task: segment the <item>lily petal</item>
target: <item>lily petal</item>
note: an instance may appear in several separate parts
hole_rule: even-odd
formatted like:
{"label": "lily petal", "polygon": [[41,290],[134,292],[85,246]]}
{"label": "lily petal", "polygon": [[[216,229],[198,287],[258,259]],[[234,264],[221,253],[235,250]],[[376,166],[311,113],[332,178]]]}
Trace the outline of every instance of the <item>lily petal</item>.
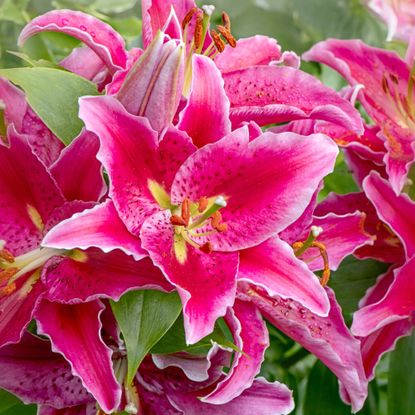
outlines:
{"label": "lily petal", "polygon": [[255,377],[259,372],[264,359],[265,351],[269,344],[268,332],[265,324],[258,310],[253,304],[236,300],[232,309],[229,310],[226,319],[227,323],[233,335],[236,346],[242,351],[237,353],[233,361],[231,369],[225,378],[217,384],[216,388],[208,395],[201,399],[202,402],[218,405],[226,404],[241,395],[241,393],[252,386]]}
{"label": "lily petal", "polygon": [[277,237],[273,237],[258,246],[240,251],[240,263],[238,276],[238,280],[252,283],[261,287],[267,291],[270,297],[278,296],[286,299],[290,298],[300,303],[311,311],[322,316],[327,316],[329,309],[329,301],[326,292],[313,272],[312,273],[305,263],[296,257],[291,246]]}
{"label": "lily petal", "polygon": [[43,405],[39,407],[37,415],[96,415],[96,406],[94,403],[89,405],[75,406],[62,409],[58,409],[48,406]]}
{"label": "lily petal", "polygon": [[211,197],[224,196],[227,206],[222,210],[223,222],[229,226],[227,231],[209,236],[209,240],[217,251],[233,251],[254,246],[281,231],[300,216],[309,203],[322,178],[332,170],[338,150],[337,146],[327,137],[320,135],[305,137],[290,133],[278,134],[266,133],[250,142],[247,126],[235,131],[221,140],[201,148],[184,162],[176,176],[171,189],[172,203],[179,206],[186,197],[193,201],[197,201],[202,197]]}
{"label": "lily petal", "polygon": [[41,339],[31,334],[26,333],[19,344],[7,346],[0,349],[0,368],[2,375],[0,379],[0,386],[18,396],[25,404],[34,403],[45,405],[50,405],[56,408],[62,408],[89,403],[94,400],[83,387],[80,379],[72,374],[70,366],[60,355],[52,352],[49,342]]}
{"label": "lily petal", "polygon": [[[100,316],[104,308],[103,303],[95,302],[73,305],[64,305],[43,301],[36,313],[36,318],[39,332],[51,338],[53,351],[61,353],[70,363],[73,373],[80,377],[84,386],[96,399],[105,412],[112,412],[119,406],[121,397],[121,389],[114,376],[111,358],[111,349],[105,345],[100,335],[101,325]],[[53,320],[49,317],[53,315]]]}
{"label": "lily petal", "polygon": [[377,214],[381,220],[391,227],[395,233],[399,236],[404,246],[407,257],[409,258],[413,256],[415,252],[415,218],[413,214],[415,207],[415,203],[405,194],[397,196],[386,180],[382,179],[378,173],[372,172],[363,183],[363,187],[367,196],[376,208]]}
{"label": "lily petal", "polygon": [[102,167],[96,158],[99,147],[99,139],[93,134],[83,130],[79,136],[67,147],[61,153],[59,158],[50,168],[51,173],[65,197],[68,200],[99,201],[106,192],[107,188],[103,178]]}
{"label": "lily petal", "polygon": [[331,305],[330,312],[327,317],[320,317],[307,310],[295,301],[278,298],[270,298],[265,291],[246,284],[239,283],[238,288],[239,297],[245,301],[251,301],[258,307],[265,318],[283,332],[319,358],[338,378],[342,386],[342,399],[352,404],[352,409],[356,412],[361,409],[367,396],[367,387],[368,383],[365,375],[360,350],[360,342],[351,335],[343,319],[340,308],[337,303],[333,292],[327,288],[327,292]]}
{"label": "lily petal", "polygon": [[256,66],[224,74],[225,89],[231,103],[231,119],[234,126],[238,126],[244,121],[255,121],[261,126],[274,123],[280,123],[300,119],[319,119],[333,122],[359,134],[363,133],[363,125],[359,114],[348,101],[340,97],[335,91],[324,85],[311,75],[291,67],[263,66]]}
{"label": "lily petal", "polygon": [[231,132],[231,124],[229,118],[229,112],[230,104],[223,88],[223,80],[220,73],[211,59],[205,56],[195,54],[192,61],[193,66],[191,90],[187,104],[181,113],[178,128],[185,131],[193,139],[193,143],[199,147],[218,140]]}
{"label": "lily petal", "polygon": [[207,254],[189,245],[183,262],[179,261],[173,251],[174,231],[173,227],[170,223],[170,211],[163,211],[153,215],[144,222],[141,232],[142,245],[148,252],[155,265],[161,269],[169,281],[176,286],[183,303],[184,319],[187,344],[193,344],[209,334],[213,331],[215,322],[218,318],[225,315],[227,308],[233,305],[236,291],[236,277],[238,265],[238,253],[220,253],[214,252]]}
{"label": "lily petal", "polygon": [[74,37],[83,42],[97,54],[107,66],[109,70],[112,74],[126,66],[127,56],[124,39],[109,25],[94,17],[78,11],[68,10],[54,10],[37,17],[25,26],[20,35],[18,41],[19,46],[23,45],[27,39],[36,34],[46,31],[52,31],[64,33]]}

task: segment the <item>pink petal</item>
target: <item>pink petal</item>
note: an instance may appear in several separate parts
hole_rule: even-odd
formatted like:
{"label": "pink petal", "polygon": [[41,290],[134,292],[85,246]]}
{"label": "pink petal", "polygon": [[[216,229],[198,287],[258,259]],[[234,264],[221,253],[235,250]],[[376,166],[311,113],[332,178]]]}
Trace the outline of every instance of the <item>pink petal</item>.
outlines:
{"label": "pink petal", "polygon": [[173,252],[174,229],[170,222],[170,211],[164,211],[153,215],[144,222],[141,232],[142,245],[149,253],[154,264],[160,268],[171,283],[176,286],[183,303],[186,340],[188,344],[193,344],[212,332],[214,327],[215,321],[226,313],[227,308],[233,305],[236,288],[236,276],[238,264],[238,253],[218,253],[214,252],[207,254],[188,245],[187,250],[187,258],[183,264],[179,262]]}
{"label": "pink petal", "polygon": [[305,72],[289,67],[265,66],[256,66],[224,74],[225,88],[231,103],[231,118],[233,125],[238,126],[243,121],[247,120],[256,122],[262,126],[267,124],[278,123],[307,118],[331,121],[357,133],[361,133],[363,129],[359,113],[353,108],[349,102],[342,98],[333,90],[325,86],[315,78]]}
{"label": "pink petal", "polygon": [[219,70],[223,73],[231,72],[236,70],[258,65],[268,65],[271,61],[275,61],[281,58],[281,49],[276,40],[266,36],[257,35],[247,38],[238,39],[235,49],[227,45],[224,51],[215,57],[215,63]]}
{"label": "pink petal", "polygon": [[294,408],[294,402],[292,396],[292,392],[284,385],[278,382],[271,383],[262,378],[257,378],[249,389],[245,390],[242,394],[230,402],[223,405],[211,405],[202,403],[197,397],[191,394],[181,394],[178,392],[169,394],[169,397],[173,402],[177,408],[182,410],[184,414],[189,415],[227,415],[231,414],[246,415],[272,415],[277,414],[282,415],[289,414]]}
{"label": "pink petal", "polygon": [[269,344],[268,332],[265,324],[257,308],[252,304],[240,301],[236,301],[232,309],[229,310],[226,319],[228,325],[233,335],[235,344],[242,352],[237,353],[234,359],[230,370],[224,380],[218,383],[215,389],[208,395],[202,398],[202,402],[218,405],[226,404],[241,395],[241,393],[252,386],[255,377],[259,372],[264,359],[265,351]]}
{"label": "pink petal", "polygon": [[1,239],[6,240],[7,248],[16,256],[38,247],[45,224],[54,209],[63,204],[64,200],[56,184],[43,164],[33,153],[27,141],[12,128],[9,128],[9,134],[10,148],[0,145],[0,187],[1,191],[0,212],[0,231]]}
{"label": "pink petal", "polygon": [[7,344],[19,342],[26,327],[32,319],[35,311],[45,290],[44,285],[39,281],[33,277],[33,273],[29,273],[16,280],[16,290],[7,296],[0,296],[0,348]]}
{"label": "pink petal", "polygon": [[161,131],[170,125],[176,113],[182,93],[184,74],[184,46],[172,40],[164,43],[165,36],[161,32],[130,70],[123,84],[116,96],[130,114],[144,116],[149,119],[150,123],[155,130]]}
{"label": "pink petal", "polygon": [[90,405],[75,406],[62,409],[58,409],[48,406],[39,406],[37,415],[96,415],[96,404],[88,404]]}
{"label": "pink petal", "polygon": [[247,127],[243,127],[217,142],[210,144],[200,149],[186,160],[178,172],[173,183],[171,192],[173,204],[179,205],[186,197],[193,201],[197,201],[202,197],[211,197],[224,196],[228,205],[221,210],[223,221],[229,226],[227,231],[209,236],[209,240],[213,244],[214,250],[233,251],[257,245],[285,228],[299,217],[305,209],[322,178],[331,171],[338,151],[337,146],[327,137],[319,135],[304,137],[290,133],[280,134],[266,133],[250,142]]}
{"label": "pink petal", "polygon": [[80,103],[80,116],[85,122],[87,129],[97,134],[101,142],[101,147],[98,153],[98,158],[103,164],[111,178],[110,195],[123,221],[131,233],[138,234],[143,221],[149,216],[160,209],[148,187],[149,180],[155,181],[168,192],[170,187],[171,181],[182,162],[194,151],[194,146],[186,134],[169,129],[165,133],[165,137],[159,145],[157,133],[151,128],[147,119],[130,115],[117,100],[108,96],[81,98]]}
{"label": "pink petal", "polygon": [[[105,412],[111,412],[117,408],[120,402],[121,394],[121,389],[114,376],[111,357],[111,349],[105,345],[100,335],[101,325],[99,317],[104,307],[101,303],[95,302],[73,305],[64,305],[43,301],[36,313],[36,318],[38,322],[38,329],[40,333],[51,338],[53,351],[60,353],[68,360],[75,375],[80,377],[84,386],[96,399]],[[53,315],[53,320],[49,317]]]}
{"label": "pink petal", "polygon": [[26,333],[19,344],[7,346],[0,349],[0,368],[2,375],[0,379],[0,386],[16,395],[26,403],[35,403],[45,405],[52,405],[57,408],[61,408],[89,403],[93,400],[83,387],[80,379],[72,374],[69,364],[59,355],[52,352],[48,341],[43,340],[31,334]]}
{"label": "pink petal", "polygon": [[156,33],[164,28],[171,12],[172,6],[175,14],[179,22],[182,22],[188,11],[197,5],[193,0],[143,0],[142,3],[143,39],[144,47],[148,46],[156,35]]}
{"label": "pink petal", "polygon": [[375,374],[374,371],[381,357],[387,352],[394,349],[397,342],[401,337],[411,334],[413,327],[409,320],[402,320],[391,323],[385,326],[362,339],[362,343],[361,347],[363,360],[365,371],[369,381],[373,379]]}
{"label": "pink petal", "polygon": [[46,235],[42,242],[42,246],[63,249],[86,249],[95,247],[107,253],[114,250],[119,249],[128,255],[132,255],[137,261],[148,255],[141,247],[140,241],[128,231],[119,217],[112,201],[108,198],[107,201],[90,209],[82,211],[61,222],[50,231]]}
{"label": "pink petal", "polygon": [[381,178],[379,174],[375,173],[371,173],[371,175],[364,181],[363,186],[366,194],[376,208],[377,214],[382,221],[389,225],[392,229],[400,238],[404,246],[407,257],[412,257],[415,252],[415,218],[413,214],[415,207],[414,203],[405,193],[397,197],[387,181]]}
{"label": "pink petal", "polygon": [[187,132],[192,139],[194,144],[199,147],[218,140],[231,132],[231,124],[229,118],[229,101],[223,88],[223,80],[220,73],[211,59],[205,56],[194,54],[192,61],[193,65],[192,82],[190,94],[186,107],[181,113],[178,128]]}
{"label": "pink petal", "polygon": [[304,308],[297,302],[280,298],[270,298],[264,290],[247,285],[237,284],[241,299],[253,302],[260,310],[263,316],[283,332],[319,358],[338,378],[344,390],[342,399],[349,403],[351,402],[353,411],[357,412],[361,409],[367,396],[367,380],[364,372],[360,350],[360,342],[352,336],[344,322],[340,309],[331,290],[327,289],[331,305],[330,314],[326,317],[321,317],[314,314]]}
{"label": "pink petal", "polygon": [[107,188],[102,173],[102,167],[96,158],[99,147],[99,139],[93,134],[83,130],[79,136],[67,147],[63,150],[58,160],[51,166],[50,171],[65,197],[68,200],[99,201],[106,192]]}
{"label": "pink petal", "polygon": [[240,263],[238,276],[238,280],[252,283],[261,287],[266,290],[271,297],[277,296],[287,299],[292,299],[300,303],[311,311],[322,316],[327,315],[329,310],[329,303],[326,292],[321,285],[317,277],[312,273],[304,262],[296,258],[290,245],[276,237],[274,237],[255,247],[244,250],[240,252]]}
{"label": "pink petal", "polygon": [[415,257],[413,257],[402,267],[394,271],[395,278],[384,297],[378,302],[364,307],[358,310],[354,315],[352,330],[355,335],[363,337],[367,336],[377,330],[391,323],[398,321],[407,319],[412,316],[415,310],[415,300],[413,295],[415,288],[415,281],[413,277],[415,270]]}
{"label": "pink petal", "polygon": [[17,42],[21,47],[28,38],[38,33],[49,31],[61,32],[74,37],[83,42],[97,54],[107,66],[112,74],[118,70],[124,68],[127,60],[124,40],[112,27],[96,18],[87,14],[78,11],[68,10],[55,10],[44,14],[33,19],[22,31]]}
{"label": "pink petal", "polygon": [[[315,217],[312,224],[314,226],[320,227],[324,230],[316,240],[325,246],[329,260],[329,266],[331,270],[336,270],[344,258],[352,253],[361,246],[368,245],[373,245],[374,237],[367,233],[364,228],[365,214],[360,212],[356,212],[345,215],[329,214],[323,217]],[[310,269],[314,271],[323,269],[324,265],[323,260],[317,248],[309,248],[301,257],[307,264]],[[309,230],[303,234],[300,240],[304,241],[309,234]]]}
{"label": "pink petal", "polygon": [[48,290],[44,297],[50,301],[71,304],[94,300],[100,298],[110,298],[116,301],[126,292],[135,289],[154,289],[166,291],[172,291],[173,287],[168,283],[162,273],[152,263],[147,257],[138,262],[118,250],[105,254],[100,250],[92,248],[81,252],[81,260],[66,258],[56,263],[46,264],[47,269],[43,274],[42,279]]}
{"label": "pink petal", "polygon": [[4,118],[7,124],[14,124],[17,131],[21,131],[22,128],[24,115],[26,114],[28,107],[25,97],[24,93],[10,82],[4,78],[0,78],[0,98],[3,103],[5,107],[4,112]]}

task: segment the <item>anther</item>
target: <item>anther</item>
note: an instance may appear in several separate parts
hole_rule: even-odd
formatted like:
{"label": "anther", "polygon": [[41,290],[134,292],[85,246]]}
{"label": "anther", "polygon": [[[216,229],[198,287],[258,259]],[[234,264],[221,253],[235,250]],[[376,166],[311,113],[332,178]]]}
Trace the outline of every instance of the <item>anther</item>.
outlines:
{"label": "anther", "polygon": [[327,285],[330,278],[331,272],[330,273],[329,261],[327,251],[325,245],[319,242],[314,241],[311,246],[319,249],[321,257],[322,257],[324,265],[322,276],[320,280],[321,285],[324,287]]}
{"label": "anther", "polygon": [[382,88],[385,93],[389,93],[389,91],[390,91],[388,82],[385,76],[383,76],[382,81]]}
{"label": "anther", "polygon": [[13,293],[16,289],[16,284],[14,283],[10,284],[5,286],[6,287],[0,288],[0,297],[7,296]]}
{"label": "anther", "polygon": [[185,223],[186,227],[189,223],[190,217],[190,204],[188,199],[187,198],[183,200],[182,205],[182,218]]}
{"label": "anther", "polygon": [[13,263],[15,259],[12,253],[6,249],[2,249],[1,251],[0,249],[0,259],[2,259],[9,263]]}
{"label": "anther", "polygon": [[219,25],[218,24],[217,29],[221,35],[225,38],[229,45],[233,48],[235,48],[237,44],[236,40],[231,33],[226,27]]}
{"label": "anther", "polygon": [[216,48],[217,48],[218,52],[222,53],[224,51],[225,47],[226,46],[224,41],[223,41],[219,35],[215,30],[211,30],[210,32],[211,36]]}
{"label": "anther", "polygon": [[179,226],[187,226],[187,224],[183,218],[177,215],[172,215],[170,218],[170,222],[172,225]]}
{"label": "anther", "polygon": [[206,209],[208,206],[208,199],[205,197],[201,197],[198,202],[198,211],[201,213],[206,210]]}
{"label": "anther", "polygon": [[202,45],[203,37],[203,18],[202,16],[198,16],[196,22],[196,26],[194,32],[194,41],[196,49],[200,49],[198,48]]}
{"label": "anther", "polygon": [[189,11],[185,16],[182,22],[182,28],[184,31],[186,27],[192,19],[192,18],[199,9],[197,7],[193,7],[193,8],[189,10]]}
{"label": "anther", "polygon": [[222,232],[223,232],[227,231],[228,227],[229,226],[225,223],[221,223],[219,224],[215,227],[215,231],[216,230],[221,233]]}
{"label": "anther", "polygon": [[1,284],[10,280],[9,279],[13,276],[18,272],[18,268],[10,268],[0,272],[0,284]]}
{"label": "anther", "polygon": [[201,251],[205,253],[209,254],[213,251],[212,244],[209,242],[207,242],[199,248],[200,250]]}
{"label": "anther", "polygon": [[220,211],[218,211],[214,213],[211,218],[211,224],[212,228],[216,229],[221,222],[222,220],[222,213],[221,215]]}
{"label": "anther", "polygon": [[226,12],[222,12],[222,20],[223,24],[228,31],[230,32],[231,28],[231,24],[229,16]]}

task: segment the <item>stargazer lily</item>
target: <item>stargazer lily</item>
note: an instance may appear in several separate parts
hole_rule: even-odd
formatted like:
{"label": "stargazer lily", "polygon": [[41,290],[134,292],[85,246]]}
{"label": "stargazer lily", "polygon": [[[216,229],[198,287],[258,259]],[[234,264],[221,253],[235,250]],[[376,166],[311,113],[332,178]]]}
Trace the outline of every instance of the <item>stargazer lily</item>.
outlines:
{"label": "stargazer lily", "polygon": [[368,113],[380,129],[378,136],[384,143],[387,152],[383,159],[390,182],[396,194],[400,193],[407,183],[408,172],[414,161],[415,133],[414,69],[412,59],[406,61],[402,59],[394,52],[368,46],[359,40],[340,40],[332,39],[319,43],[303,55],[303,59],[316,61],[326,64],[339,72],[352,86],[363,85],[364,88],[359,91],[358,98]]}
{"label": "stargazer lily", "polygon": [[[159,131],[173,123],[189,134],[195,144],[199,146],[215,141],[246,122],[254,121],[261,125],[285,122],[295,119],[320,119],[337,123],[356,133],[362,133],[362,123],[358,112],[344,99],[310,75],[297,69],[299,61],[289,53],[281,53],[281,49],[275,40],[262,36],[256,36],[238,41],[232,36],[230,19],[225,12],[222,16],[223,24],[210,31],[210,22],[213,9],[208,5],[199,10],[193,1],[142,1],[144,50],[125,51],[122,41],[113,29],[91,16],[68,10],[53,11],[36,18],[25,27],[20,36],[20,45],[32,35],[44,31],[58,31],[74,36],[85,43],[104,63],[111,76],[106,88],[108,94],[115,95],[132,114],[146,116],[155,130]],[[69,70],[78,70],[72,61],[78,61],[75,55],[66,66]],[[165,111],[159,111],[160,104],[164,107]],[[278,66],[287,62],[289,66]],[[84,73],[90,80],[92,75]]]}
{"label": "stargazer lily", "polygon": [[[0,227],[0,347],[19,341],[26,326],[35,316],[40,331],[52,339],[55,349],[64,354],[71,363],[73,369],[83,380],[85,386],[108,412],[118,405],[119,394],[111,371],[110,360],[104,361],[108,352],[99,337],[99,323],[98,318],[103,306],[93,300],[100,298],[118,298],[127,290],[144,287],[168,290],[173,289],[146,257],[146,253],[116,215],[112,202],[108,201],[93,208],[101,220],[95,223],[95,227],[112,228],[112,239],[100,236],[101,249],[92,248],[94,240],[83,240],[79,249],[59,249],[44,247],[42,240],[51,228],[66,218],[87,208],[92,208],[106,190],[101,171],[101,165],[94,159],[97,149],[97,137],[85,132],[70,146],[63,151],[58,161],[48,170],[33,152],[26,137],[19,134],[11,126],[8,133],[8,146],[0,144],[0,188],[2,197],[0,205],[1,218]],[[97,390],[94,377],[107,377],[106,388]],[[76,187],[70,179],[81,178]],[[75,165],[79,168],[74,172],[66,167]],[[106,223],[111,216],[111,224]]]}
{"label": "stargazer lily", "polygon": [[[292,134],[263,134],[251,141],[248,127],[241,128],[219,140],[198,150],[184,132],[169,127],[160,137],[150,126],[146,119],[129,114],[114,97],[87,97],[80,100],[80,114],[88,130],[98,135],[102,141],[98,157],[105,167],[110,177],[110,194],[118,213],[128,228],[141,242],[154,264],[160,268],[169,282],[176,286],[183,302],[186,337],[189,344],[194,343],[211,332],[215,322],[234,303],[239,256],[238,251],[258,245],[285,228],[299,217],[308,204],[322,178],[332,170],[337,151],[335,144],[324,136],[303,137]],[[94,222],[94,211],[87,212],[65,222],[66,230],[59,224],[45,241],[47,246],[59,249],[74,243],[65,236],[72,229],[80,229],[82,219]],[[329,311],[325,293],[317,290],[313,310],[323,315]],[[299,268],[300,275],[306,273]]]}

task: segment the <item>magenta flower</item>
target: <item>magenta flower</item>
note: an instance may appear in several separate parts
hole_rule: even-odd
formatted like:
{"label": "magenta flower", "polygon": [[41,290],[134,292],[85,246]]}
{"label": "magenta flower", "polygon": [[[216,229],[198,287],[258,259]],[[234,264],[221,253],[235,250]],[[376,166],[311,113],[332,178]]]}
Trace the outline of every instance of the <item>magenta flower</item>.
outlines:
{"label": "magenta flower", "polygon": [[[194,343],[212,331],[214,323],[234,303],[239,250],[255,246],[282,230],[299,217],[309,202],[319,182],[332,168],[337,152],[336,146],[325,137],[316,135],[311,139],[290,134],[282,135],[264,134],[249,143],[249,129],[245,127],[197,151],[186,134],[172,128],[165,131],[159,138],[146,119],[130,115],[115,99],[108,97],[82,98],[80,115],[89,130],[100,136],[101,146],[98,156],[111,178],[110,194],[118,213],[130,231],[141,239],[142,246],[171,283],[176,286],[183,302],[187,343]],[[71,247],[74,241],[65,236],[72,229],[76,229],[81,215],[55,228],[58,238],[52,232],[45,243],[56,248]],[[321,300],[313,305],[316,312],[327,313],[327,301]],[[92,211],[86,215],[94,216]]]}
{"label": "magenta flower", "polygon": [[365,87],[359,91],[359,99],[368,113],[380,128],[378,135],[384,142],[387,152],[383,160],[392,186],[395,192],[399,194],[405,185],[408,172],[414,160],[414,152],[415,112],[413,99],[414,85],[410,75],[412,63],[408,63],[403,60],[394,52],[373,48],[357,40],[337,40],[333,39],[319,43],[303,55],[305,59],[318,61],[327,64],[339,72],[353,86],[361,84]]}
{"label": "magenta flower", "polygon": [[[117,387],[113,377],[107,348],[100,339],[98,316],[102,310],[102,305],[94,300],[103,297],[119,298],[124,292],[133,288],[148,287],[168,290],[172,288],[149,260],[144,259],[146,255],[135,238],[128,232],[120,220],[112,214],[115,210],[109,201],[94,208],[98,218],[95,227],[111,228],[114,234],[111,240],[99,234],[102,251],[91,247],[93,234],[81,249],[67,250],[44,247],[42,240],[52,227],[73,214],[93,206],[106,190],[101,171],[102,167],[95,158],[98,143],[96,137],[85,132],[63,151],[57,162],[48,170],[33,152],[26,138],[9,128],[8,140],[10,147],[0,145],[0,185],[2,197],[0,208],[2,219],[0,226],[0,347],[20,340],[24,329],[32,318],[36,318],[40,332],[51,337],[55,349],[63,353],[71,363],[75,373],[79,374],[88,390],[98,399],[103,407],[110,411],[117,402]],[[94,378],[103,376],[109,380],[104,389],[97,389]],[[111,218],[111,225],[107,224],[108,214]],[[67,169],[76,163],[77,169]]]}
{"label": "magenta flower", "polygon": [[368,377],[372,378],[374,374],[374,369],[382,354],[394,348],[395,343],[400,337],[410,334],[413,326],[413,317],[415,310],[415,305],[412,294],[414,289],[414,264],[415,242],[413,229],[415,225],[413,218],[415,203],[406,195],[396,196],[388,182],[383,179],[376,173],[372,173],[364,182],[364,189],[367,196],[374,205],[379,216],[395,233],[399,238],[402,244],[401,249],[405,254],[406,259],[402,266],[402,260],[396,261],[386,274],[381,277],[373,288],[369,291],[361,304],[362,308],[355,313],[352,329],[356,335],[362,337],[362,352]]}

